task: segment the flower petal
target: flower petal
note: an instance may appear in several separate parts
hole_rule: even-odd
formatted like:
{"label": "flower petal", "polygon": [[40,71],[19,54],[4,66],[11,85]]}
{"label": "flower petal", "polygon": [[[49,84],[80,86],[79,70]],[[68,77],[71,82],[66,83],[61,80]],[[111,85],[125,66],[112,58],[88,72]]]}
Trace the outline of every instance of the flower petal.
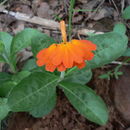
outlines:
{"label": "flower petal", "polygon": [[64,48],[63,44],[58,44],[54,55],[52,58],[52,62],[54,65],[58,65],[61,64],[61,63],[63,59],[64,54],[64,50],[63,46]]}
{"label": "flower petal", "polygon": [[47,63],[45,67],[46,70],[52,72],[54,72],[56,68],[56,66],[51,63]]}
{"label": "flower petal", "polygon": [[53,55],[53,53],[54,53],[57,46],[56,44],[52,44],[49,48],[46,49],[41,51],[37,54],[37,57],[40,61],[41,59],[43,63],[44,61],[44,64],[48,63],[50,60],[51,55]]}
{"label": "flower petal", "polygon": [[66,69],[63,64],[60,64],[57,68],[59,69],[57,70],[61,72],[66,70]]}
{"label": "flower petal", "polygon": [[86,51],[85,56],[84,55],[85,60],[92,60],[94,56],[94,54],[92,52],[88,51]]}
{"label": "flower petal", "polygon": [[38,59],[36,62],[36,64],[40,67],[44,65],[45,65],[45,63],[42,59]]}
{"label": "flower petal", "polygon": [[40,50],[36,56],[37,59],[42,59],[42,57],[46,54],[47,48]]}
{"label": "flower petal", "polygon": [[94,45],[91,41],[87,40],[79,40],[80,43],[84,43],[82,44],[85,49],[88,50],[92,51],[93,49],[93,51],[96,50],[97,47],[95,43]]}
{"label": "flower petal", "polygon": [[71,56],[69,51],[67,47],[67,44],[62,44],[64,45],[63,49],[64,47],[64,54],[62,60],[63,58],[63,64],[65,67],[66,68],[71,68],[73,65],[73,61],[72,56]]}
{"label": "flower petal", "polygon": [[73,61],[79,63],[83,62],[83,55],[82,51],[78,50],[80,49],[78,48],[71,43],[67,43],[69,44],[67,45],[70,55],[73,59]]}
{"label": "flower petal", "polygon": [[76,64],[76,66],[80,69],[84,68],[86,65],[86,64],[87,63],[83,62],[79,64]]}

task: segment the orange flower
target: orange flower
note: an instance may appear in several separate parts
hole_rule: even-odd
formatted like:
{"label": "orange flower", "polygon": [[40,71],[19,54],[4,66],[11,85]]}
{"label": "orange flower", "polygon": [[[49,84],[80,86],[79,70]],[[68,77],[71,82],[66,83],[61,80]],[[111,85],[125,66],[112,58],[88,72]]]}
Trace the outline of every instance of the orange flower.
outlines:
{"label": "orange flower", "polygon": [[74,40],[76,39],[69,41],[71,42],[67,42],[65,26],[64,20],[60,22],[61,28],[61,30],[63,42],[59,44],[53,44],[49,46],[49,47],[42,50],[37,54],[37,64],[38,66],[42,66],[45,65],[45,69],[48,71],[52,72],[56,69],[61,72],[66,70],[67,68],[71,68],[75,66],[76,66],[80,69],[84,67],[85,67],[86,63],[84,62],[87,60],[92,60],[94,56],[95,55],[91,52],[95,50],[96,50],[96,45],[91,42],[92,41],[84,40]]}

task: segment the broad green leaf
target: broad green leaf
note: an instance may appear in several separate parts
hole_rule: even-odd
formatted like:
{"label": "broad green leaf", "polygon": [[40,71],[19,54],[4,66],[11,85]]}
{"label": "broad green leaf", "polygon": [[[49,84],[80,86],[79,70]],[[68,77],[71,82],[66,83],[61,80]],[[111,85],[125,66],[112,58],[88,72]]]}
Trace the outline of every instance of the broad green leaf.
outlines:
{"label": "broad green leaf", "polygon": [[34,59],[29,59],[24,65],[22,69],[22,70],[29,71],[30,71],[38,67],[36,64],[36,60]]}
{"label": "broad green leaf", "polygon": [[8,55],[5,55],[9,57],[10,55],[10,50],[12,39],[13,37],[9,34],[5,32],[0,32],[0,40],[4,45],[6,54]]}
{"label": "broad green leaf", "polygon": [[33,37],[37,36],[41,34],[42,33],[34,29],[28,28],[26,29],[25,29],[14,36],[13,41],[12,39],[11,49],[11,53],[12,55],[17,53],[19,51],[31,45],[31,40],[32,42]]}
{"label": "broad green leaf", "polygon": [[18,73],[13,75],[10,75],[6,73],[3,73],[3,77],[1,73],[0,75],[0,82],[1,80],[0,89],[0,96],[3,97],[8,97],[8,96],[11,91],[19,82],[31,74],[30,73],[29,71],[22,71]]}
{"label": "broad green leaf", "polygon": [[8,97],[8,96],[10,92],[14,87],[15,85],[16,87],[16,83],[14,81],[10,80],[8,81],[7,81],[0,85],[0,96],[3,97]]}
{"label": "broad green leaf", "polygon": [[125,35],[126,31],[126,27],[123,23],[119,23],[115,25],[113,31],[114,32],[118,33],[122,35]]}
{"label": "broad green leaf", "polygon": [[83,84],[83,85],[87,83],[91,80],[92,76],[92,74],[91,70],[81,69],[81,70],[76,68],[74,72],[73,70],[70,74],[68,71],[68,73],[65,77],[64,81],[68,82],[68,81],[76,83]]}
{"label": "broad green leaf", "polygon": [[123,56],[127,56],[130,57],[130,48],[126,48],[128,49],[124,52]]}
{"label": "broad green leaf", "polygon": [[54,95],[50,96],[50,98],[49,98],[44,102],[40,104],[38,105],[40,106],[37,106],[34,108],[33,109],[30,113],[32,116],[37,117],[42,117],[46,115],[51,111],[52,111],[55,106],[56,102],[56,93],[54,90]]}
{"label": "broad green leaf", "polygon": [[0,61],[1,63],[5,63],[6,62],[2,55],[0,55]]}
{"label": "broad green leaf", "polygon": [[8,114],[10,110],[8,105],[7,102],[7,98],[0,98],[0,121],[4,119]]}
{"label": "broad green leaf", "polygon": [[107,123],[108,119],[108,111],[106,106],[102,99],[97,95],[96,94],[92,89],[84,85],[76,84],[78,83],[61,82],[60,85],[64,92],[67,97],[71,103],[76,109],[77,111],[89,120],[96,123],[100,125],[103,125]]}
{"label": "broad green leaf", "polygon": [[4,51],[4,47],[5,49],[3,42],[0,41],[0,53],[1,55]]}
{"label": "broad green leaf", "polygon": [[4,72],[1,72],[0,75],[0,96],[2,97],[6,97],[11,89],[15,84],[11,79],[12,77],[13,76],[9,74]]}
{"label": "broad green leaf", "polygon": [[12,76],[12,80],[17,84],[22,80],[27,77],[31,74],[29,71],[23,71],[19,72],[16,74]]}
{"label": "broad green leaf", "polygon": [[11,79],[12,75],[9,74],[4,72],[0,72],[0,85],[5,82]]}
{"label": "broad green leaf", "polygon": [[128,39],[125,35],[118,33],[114,32],[111,32],[103,34],[93,36],[87,39],[89,40],[96,44],[97,46],[97,50],[95,51],[95,55],[93,59],[93,60],[87,62],[87,64],[86,68],[89,69],[96,68],[102,66],[111,62],[119,57],[123,54],[127,47]]}
{"label": "broad green leaf", "polygon": [[24,71],[37,72],[45,72],[46,71],[44,66],[42,67],[38,67],[36,64],[36,59],[31,59],[29,60],[25,63],[25,64],[22,69]]}
{"label": "broad green leaf", "polygon": [[[12,111],[16,112],[21,111],[25,111],[29,112],[33,115],[35,116],[39,116],[41,115],[37,113],[38,109],[40,114],[41,112],[42,115],[49,114],[44,111],[48,112],[48,110],[45,110],[50,108],[50,111],[53,105],[49,105],[50,98],[54,96],[56,92],[55,93],[56,89],[57,81],[58,80],[56,76],[52,74],[45,72],[36,72],[34,73],[33,73],[26,78],[24,79],[16,86],[14,88],[11,92],[8,98],[9,99],[8,101],[9,107],[10,107]],[[49,106],[42,105],[40,104],[45,104]],[[42,112],[43,111],[45,112]]]}
{"label": "broad green leaf", "polygon": [[53,38],[52,38],[45,34],[40,34],[42,35],[35,36],[32,40],[32,51],[35,57],[37,53],[41,50],[48,47],[49,46],[54,43],[56,43]]}
{"label": "broad green leaf", "polygon": [[130,19],[130,6],[129,6],[126,8],[125,9],[122,14],[122,17],[127,20],[128,19]]}
{"label": "broad green leaf", "polygon": [[33,37],[37,36],[41,34],[42,33],[34,29],[28,28],[26,29],[25,29],[17,34],[16,34],[12,40],[11,49],[11,56],[10,57],[11,61],[10,59],[11,64],[15,67],[13,68],[16,68],[16,55],[17,57],[16,53],[20,51],[25,48],[26,48],[31,45],[31,40],[32,42]]}

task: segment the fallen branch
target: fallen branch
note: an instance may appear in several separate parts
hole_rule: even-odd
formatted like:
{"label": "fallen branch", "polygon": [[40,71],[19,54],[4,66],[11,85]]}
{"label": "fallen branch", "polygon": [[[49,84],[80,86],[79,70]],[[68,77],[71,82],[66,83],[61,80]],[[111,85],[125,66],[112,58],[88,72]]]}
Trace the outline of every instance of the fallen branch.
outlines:
{"label": "fallen branch", "polygon": [[54,29],[55,30],[59,29],[59,23],[55,21],[47,19],[41,18],[42,17],[33,16],[33,17],[29,15],[23,13],[17,12],[9,11],[0,6],[0,12],[10,15],[16,18],[16,19],[21,20],[27,22],[34,23],[35,24],[42,25],[50,29]]}

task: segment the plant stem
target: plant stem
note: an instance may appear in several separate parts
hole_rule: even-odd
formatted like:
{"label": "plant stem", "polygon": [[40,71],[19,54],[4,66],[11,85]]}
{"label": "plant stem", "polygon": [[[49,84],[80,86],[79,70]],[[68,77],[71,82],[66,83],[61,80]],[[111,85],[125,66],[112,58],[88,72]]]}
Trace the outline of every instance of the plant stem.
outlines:
{"label": "plant stem", "polygon": [[61,71],[60,77],[58,82],[62,81],[63,80],[65,75],[65,71],[63,71],[62,73]]}
{"label": "plant stem", "polygon": [[72,30],[72,21],[73,13],[73,9],[75,4],[75,0],[71,0],[70,2],[69,13],[69,21],[68,28],[69,40],[71,40]]}

